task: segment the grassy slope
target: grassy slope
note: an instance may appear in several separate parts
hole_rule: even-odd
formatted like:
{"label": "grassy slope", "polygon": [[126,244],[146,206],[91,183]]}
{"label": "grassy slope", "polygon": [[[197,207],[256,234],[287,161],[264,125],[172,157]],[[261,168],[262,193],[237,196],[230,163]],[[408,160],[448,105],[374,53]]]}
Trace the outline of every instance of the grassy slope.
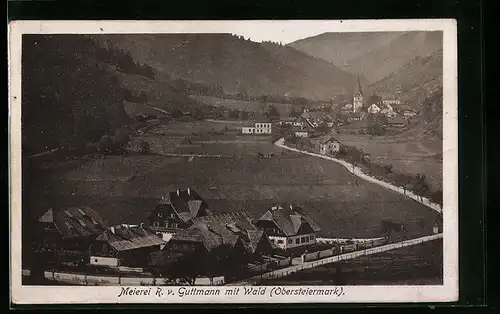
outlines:
{"label": "grassy slope", "polygon": [[425,57],[419,57],[414,59],[407,63],[398,70],[386,77],[374,83],[368,87],[369,93],[375,93],[381,95],[388,93],[394,93],[394,91],[400,90],[406,99],[410,100],[411,103],[418,106],[424,99],[425,95],[442,89],[443,59],[442,50]]}
{"label": "grassy slope", "polygon": [[[265,150],[273,147],[272,143],[259,140],[251,144],[242,143],[232,149],[239,151],[250,151],[249,156],[222,159],[208,158],[189,158],[185,157],[167,158],[160,156],[111,157],[102,163],[96,160],[85,162],[74,169],[61,172],[42,184],[37,194],[32,196],[33,211],[41,212],[43,206],[58,205],[76,205],[84,203],[94,207],[111,223],[127,222],[136,223],[144,219],[154,204],[165,192],[179,188],[194,187],[208,201],[215,211],[234,211],[246,209],[257,219],[274,202],[292,202],[302,204],[323,229],[320,235],[342,237],[368,237],[380,234],[380,220],[385,219],[403,220],[407,224],[408,236],[431,233],[435,213],[422,205],[376,185],[356,180],[342,167],[334,163],[309,156],[299,155],[276,156],[270,159],[258,159],[252,153],[256,144]],[[138,175],[133,181],[125,181],[132,174]],[[100,181],[95,180],[96,175]]]}

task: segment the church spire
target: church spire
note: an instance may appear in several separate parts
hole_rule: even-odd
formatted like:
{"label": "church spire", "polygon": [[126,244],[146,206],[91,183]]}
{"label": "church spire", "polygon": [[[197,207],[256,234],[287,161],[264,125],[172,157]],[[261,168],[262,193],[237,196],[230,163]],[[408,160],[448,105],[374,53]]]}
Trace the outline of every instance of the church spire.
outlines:
{"label": "church spire", "polygon": [[361,94],[363,97],[363,93],[360,81],[359,75],[357,75],[358,88],[357,92]]}

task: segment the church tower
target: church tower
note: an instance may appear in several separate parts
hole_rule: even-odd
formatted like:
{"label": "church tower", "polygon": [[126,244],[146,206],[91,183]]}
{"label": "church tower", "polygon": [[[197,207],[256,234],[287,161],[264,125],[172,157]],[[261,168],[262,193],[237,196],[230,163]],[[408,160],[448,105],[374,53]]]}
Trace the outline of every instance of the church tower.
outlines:
{"label": "church tower", "polygon": [[357,112],[358,111],[362,108],[363,104],[363,95],[362,88],[360,83],[359,74],[357,78],[358,80],[358,84],[356,93],[353,96],[353,112]]}

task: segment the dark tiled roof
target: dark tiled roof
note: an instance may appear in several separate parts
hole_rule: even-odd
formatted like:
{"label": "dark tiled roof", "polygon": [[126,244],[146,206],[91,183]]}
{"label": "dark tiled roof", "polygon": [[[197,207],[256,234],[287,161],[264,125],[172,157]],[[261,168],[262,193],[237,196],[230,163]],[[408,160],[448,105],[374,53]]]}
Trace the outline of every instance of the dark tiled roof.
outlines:
{"label": "dark tiled roof", "polygon": [[286,236],[292,236],[296,235],[299,231],[302,225],[307,224],[312,228],[314,232],[318,232],[322,229],[307,215],[303,211],[299,206],[293,205],[282,205],[277,208],[268,211],[258,220],[274,221],[279,228],[284,232]]}
{"label": "dark tiled roof", "polygon": [[340,143],[339,141],[332,137],[329,138],[321,142],[322,144],[326,144],[335,142]]}
{"label": "dark tiled roof", "polygon": [[253,225],[251,217],[244,210],[243,212],[221,213],[214,215],[200,217],[193,220],[193,226],[186,230],[183,230],[176,234],[172,239],[191,241],[194,239],[202,241],[208,251],[225,244],[233,247],[238,241],[242,242],[248,252],[254,253],[261,239],[265,234],[255,226]]}
{"label": "dark tiled roof", "polygon": [[158,204],[165,205],[171,205],[172,207],[179,217],[179,218],[185,222],[189,221],[197,216],[203,204],[207,203],[192,189],[178,189],[180,190],[173,191],[166,194],[162,197]]}
{"label": "dark tiled roof", "polygon": [[42,223],[53,223],[59,231],[62,237],[66,239],[71,238],[93,236],[97,236],[105,230],[106,226],[104,222],[98,214],[94,210],[87,206],[83,206],[79,207],[71,207],[64,209],[49,210],[42,215],[38,221]]}
{"label": "dark tiled roof", "polygon": [[[108,229],[99,236],[96,240],[108,242],[112,247],[118,251],[124,251],[153,246],[157,246],[167,243],[153,232],[138,226],[116,226]],[[110,229],[114,227],[114,232]]]}

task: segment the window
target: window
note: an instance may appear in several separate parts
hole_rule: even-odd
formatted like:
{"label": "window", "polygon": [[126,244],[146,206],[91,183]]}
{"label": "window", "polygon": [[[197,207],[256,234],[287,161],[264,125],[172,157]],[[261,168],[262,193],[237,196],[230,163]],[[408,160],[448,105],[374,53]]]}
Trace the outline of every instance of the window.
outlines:
{"label": "window", "polygon": [[295,242],[296,244],[300,244],[300,238],[297,238]]}
{"label": "window", "polygon": [[98,259],[95,259],[96,264],[98,261]]}
{"label": "window", "polygon": [[314,235],[311,235],[310,238],[310,240],[314,240]]}
{"label": "window", "polygon": [[279,244],[283,244],[284,242],[284,241],[280,239],[281,240],[277,240],[278,245]]}
{"label": "window", "polygon": [[306,242],[306,238],[304,237],[303,237],[300,239],[301,243],[305,243]]}
{"label": "window", "polygon": [[154,227],[159,227],[159,222],[157,221],[156,220],[153,224]]}
{"label": "window", "polygon": [[292,240],[290,238],[288,241],[288,244],[292,244]]}
{"label": "window", "polygon": [[176,215],[173,213],[171,213],[170,216],[170,218],[176,218]]}
{"label": "window", "polygon": [[161,218],[162,217],[162,213],[160,212],[158,212],[157,216]]}

